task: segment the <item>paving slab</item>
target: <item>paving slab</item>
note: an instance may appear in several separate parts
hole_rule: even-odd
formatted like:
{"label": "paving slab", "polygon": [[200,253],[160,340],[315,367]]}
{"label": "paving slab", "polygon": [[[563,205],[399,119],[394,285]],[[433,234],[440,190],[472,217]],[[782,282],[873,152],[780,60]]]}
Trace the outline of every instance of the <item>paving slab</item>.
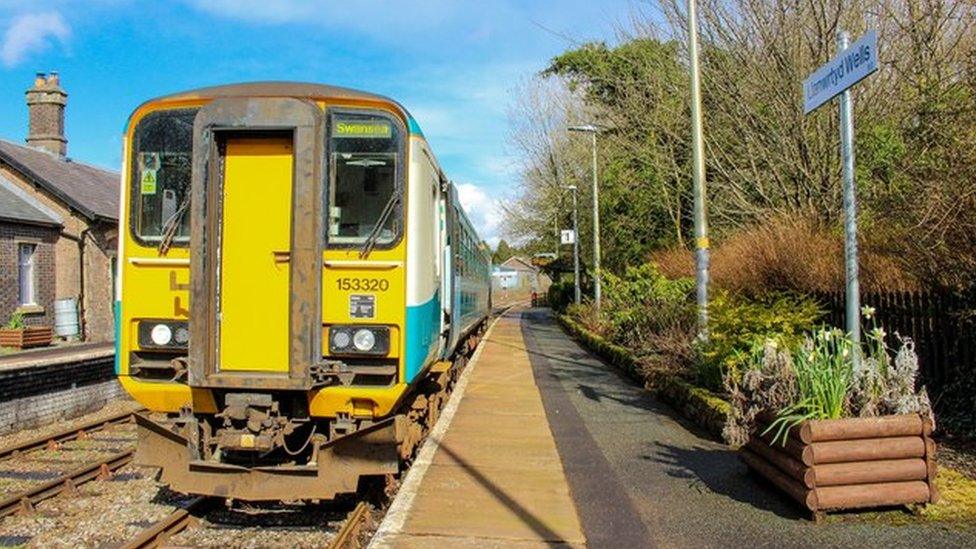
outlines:
{"label": "paving slab", "polygon": [[438,546],[451,547],[585,547],[584,534],[522,338],[519,313],[515,311],[497,321],[480,351],[477,360],[472,362],[461,400],[418,485],[408,496],[411,502],[399,530],[374,541],[374,546],[405,548]]}

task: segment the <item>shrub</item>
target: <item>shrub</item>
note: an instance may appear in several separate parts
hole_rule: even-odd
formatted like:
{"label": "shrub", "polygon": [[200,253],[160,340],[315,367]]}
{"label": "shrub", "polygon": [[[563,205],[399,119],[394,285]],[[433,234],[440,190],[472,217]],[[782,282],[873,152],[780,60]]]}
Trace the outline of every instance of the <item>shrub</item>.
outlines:
{"label": "shrub", "polygon": [[[824,330],[806,335],[802,343],[792,348],[782,347],[771,341],[755,346],[743,365],[743,372],[738,380],[728,374],[724,380],[734,408],[722,433],[730,445],[741,446],[754,429],[754,421],[761,413],[772,413],[776,418],[767,430],[775,433],[774,439],[785,442],[788,430],[806,420],[835,419],[843,417],[872,417],[895,414],[920,413],[934,419],[927,391],[915,389],[918,372],[918,362],[912,341],[900,338],[897,353],[887,347],[885,330],[875,326],[860,349],[838,329]],[[866,316],[870,317],[870,309],[866,309]],[[855,355],[862,359],[855,362]]]}
{"label": "shrub", "polygon": [[19,312],[14,312],[4,327],[10,329],[22,329],[26,327],[26,324],[23,318],[23,314]]}
{"label": "shrub", "polygon": [[691,343],[694,335],[696,318],[693,298],[694,282],[691,278],[670,279],[661,274],[655,265],[645,264],[638,267],[629,267],[621,277],[607,272],[604,276],[603,328],[607,337],[616,343],[632,350],[651,368],[684,368],[689,365],[693,355]]}
{"label": "shrub", "polygon": [[[746,295],[759,295],[768,290],[808,293],[843,291],[845,280],[843,234],[841,227],[825,224],[812,216],[800,217],[782,215],[768,219],[730,234],[719,240],[711,255],[710,272],[712,283],[719,288]],[[871,239],[867,232],[862,239],[859,253],[861,291],[910,291],[919,288],[919,282],[903,268],[901,260],[890,247]],[[664,274],[671,277],[695,275],[693,253],[680,247],[654,252],[650,259],[659,265]]]}
{"label": "shrub", "polygon": [[786,293],[772,293],[757,299],[750,299],[720,291],[709,304],[709,341],[698,346],[698,356],[695,362],[699,382],[712,390],[722,390],[724,377],[729,377],[737,383],[745,366],[754,358],[750,355],[768,341],[783,348],[795,348],[803,339],[804,332],[811,330],[824,313],[812,298]]}
{"label": "shrub", "polygon": [[575,282],[571,281],[561,281],[553,282],[548,289],[547,296],[548,302],[553,311],[560,313],[564,312],[569,305],[574,303],[575,299]]}

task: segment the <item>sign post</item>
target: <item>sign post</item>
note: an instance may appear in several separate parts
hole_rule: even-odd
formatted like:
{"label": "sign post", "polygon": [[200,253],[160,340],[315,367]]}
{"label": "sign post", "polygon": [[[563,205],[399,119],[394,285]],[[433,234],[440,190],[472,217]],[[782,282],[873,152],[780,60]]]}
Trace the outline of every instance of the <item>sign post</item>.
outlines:
{"label": "sign post", "polygon": [[[840,131],[843,174],[843,196],[845,223],[846,328],[856,350],[860,350],[860,306],[858,272],[856,186],[855,178],[853,113],[850,87],[876,71],[878,66],[877,36],[875,31],[870,31],[853,44],[849,44],[849,34],[840,31],[837,36],[837,57],[820,67],[805,80],[803,85],[804,99],[804,113],[808,114],[834,97],[840,95]],[[859,360],[858,352],[854,352],[854,360]]]}
{"label": "sign post", "polygon": [[577,235],[578,227],[577,220],[578,200],[577,193],[579,189],[574,185],[564,187],[572,192],[573,196],[573,230],[563,230],[561,234],[561,240],[562,244],[572,244],[574,257],[574,301],[578,306],[581,302],[581,293],[579,273],[579,247]]}

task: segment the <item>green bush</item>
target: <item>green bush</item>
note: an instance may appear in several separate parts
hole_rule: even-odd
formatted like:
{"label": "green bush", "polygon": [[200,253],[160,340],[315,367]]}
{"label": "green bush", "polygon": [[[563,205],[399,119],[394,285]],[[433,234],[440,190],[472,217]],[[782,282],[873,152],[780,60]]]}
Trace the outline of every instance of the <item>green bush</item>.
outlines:
{"label": "green bush", "polygon": [[550,286],[547,293],[548,303],[552,310],[558,313],[564,312],[569,305],[574,303],[575,299],[575,282],[571,281],[561,281],[553,282]]}
{"label": "green bush", "polygon": [[14,312],[4,327],[10,329],[22,329],[26,327],[26,324],[23,318],[23,314],[19,312]]}
{"label": "green bush", "polygon": [[762,346],[765,341],[770,340],[785,348],[795,348],[803,342],[804,333],[813,329],[823,315],[822,309],[813,298],[789,293],[772,293],[758,299],[749,299],[720,291],[711,301],[709,308],[709,342],[699,344],[695,363],[699,382],[712,390],[723,390],[723,375],[737,382],[749,361],[751,350]]}
{"label": "green bush", "polygon": [[601,322],[605,325],[606,337],[615,343],[632,350],[636,354],[647,359],[651,368],[682,369],[689,367],[693,354],[691,344],[694,333],[696,320],[693,296],[694,280],[689,278],[669,279],[660,272],[656,265],[645,264],[638,267],[628,267],[622,276],[605,273],[603,312]]}

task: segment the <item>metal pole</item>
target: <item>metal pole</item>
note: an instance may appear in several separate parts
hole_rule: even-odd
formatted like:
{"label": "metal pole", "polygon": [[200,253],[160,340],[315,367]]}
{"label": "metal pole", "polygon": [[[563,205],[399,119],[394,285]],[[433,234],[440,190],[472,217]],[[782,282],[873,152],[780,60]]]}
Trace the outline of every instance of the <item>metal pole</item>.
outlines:
{"label": "metal pole", "polygon": [[555,245],[555,256],[554,260],[559,260],[561,242],[559,224],[559,213],[558,208],[554,215],[554,223]]}
{"label": "metal pole", "polygon": [[578,306],[581,302],[581,294],[579,272],[579,247],[578,216],[577,212],[578,208],[577,189],[574,185],[571,189],[573,196],[573,217],[574,245],[574,270],[575,292],[575,302]]}
{"label": "metal pole", "polygon": [[601,288],[601,266],[599,210],[598,180],[597,163],[597,130],[592,131],[592,166],[593,208],[593,227],[594,265],[594,295],[597,312],[599,314],[601,310],[602,295]]}
{"label": "metal pole", "polygon": [[694,228],[696,252],[696,292],[699,322],[699,338],[708,339],[708,298],[709,268],[709,245],[705,199],[705,175],[701,105],[700,75],[697,28],[696,0],[688,0],[688,44],[690,63],[692,133],[693,165]]}
{"label": "metal pole", "polygon": [[[845,214],[845,263],[846,285],[846,325],[848,334],[856,350],[860,350],[860,317],[858,267],[855,173],[853,117],[851,93],[849,87],[840,96],[840,125],[841,151],[843,170],[843,199]],[[849,44],[849,35],[845,32],[839,32],[836,41],[838,53],[846,50]],[[854,352],[854,360],[858,360],[858,352]]]}

